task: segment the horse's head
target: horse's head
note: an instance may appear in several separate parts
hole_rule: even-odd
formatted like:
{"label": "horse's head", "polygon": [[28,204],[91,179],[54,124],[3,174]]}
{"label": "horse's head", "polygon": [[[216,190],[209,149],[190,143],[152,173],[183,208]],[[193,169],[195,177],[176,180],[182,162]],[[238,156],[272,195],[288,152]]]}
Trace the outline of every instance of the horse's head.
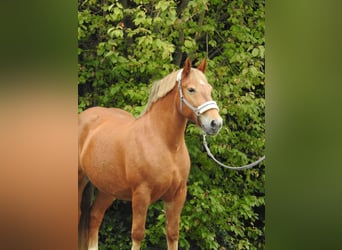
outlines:
{"label": "horse's head", "polygon": [[204,74],[206,67],[206,62],[205,58],[196,70],[191,67],[191,61],[188,59],[186,59],[183,69],[179,71],[177,77],[177,81],[180,97],[180,112],[186,117],[194,122],[201,127],[206,134],[213,135],[217,133],[221,129],[223,121],[219,114],[219,109],[215,101],[212,100],[211,93],[212,87],[208,82]]}

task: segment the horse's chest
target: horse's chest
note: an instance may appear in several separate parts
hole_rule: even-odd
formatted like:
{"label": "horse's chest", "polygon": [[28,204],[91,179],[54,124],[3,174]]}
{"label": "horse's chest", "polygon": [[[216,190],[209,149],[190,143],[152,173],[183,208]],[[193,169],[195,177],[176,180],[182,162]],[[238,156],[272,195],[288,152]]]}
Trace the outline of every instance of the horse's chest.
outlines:
{"label": "horse's chest", "polygon": [[184,185],[186,184],[187,176],[182,174],[177,170],[175,169],[171,171],[166,171],[163,175],[162,173],[155,179],[155,183],[152,187],[151,194],[151,200],[153,201],[157,200],[161,198],[166,199],[168,199],[168,197],[173,197],[179,188],[179,187]]}
{"label": "horse's chest", "polygon": [[188,177],[190,168],[190,162],[186,161],[179,162],[170,162],[169,165],[164,165],[163,168],[158,171],[154,177],[154,185],[152,189],[152,200],[156,200],[161,198],[165,199],[169,199],[169,197],[173,197],[179,188],[185,186],[187,182]]}
{"label": "horse's chest", "polygon": [[[147,186],[151,193],[151,200],[154,201],[166,197],[172,197],[179,187],[186,185],[187,180],[190,168],[190,160],[187,151],[180,152],[176,155],[169,152],[163,151],[163,153],[153,154],[143,154],[134,158],[134,162],[130,162],[127,166],[127,175],[134,186]],[[142,152],[147,149],[141,149]],[[148,155],[148,157],[144,156]]]}

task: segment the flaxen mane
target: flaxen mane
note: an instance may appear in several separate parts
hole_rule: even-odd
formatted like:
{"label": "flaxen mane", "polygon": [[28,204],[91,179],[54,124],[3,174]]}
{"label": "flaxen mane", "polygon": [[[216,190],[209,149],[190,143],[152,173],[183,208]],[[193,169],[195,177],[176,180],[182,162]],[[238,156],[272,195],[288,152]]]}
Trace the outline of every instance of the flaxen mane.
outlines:
{"label": "flaxen mane", "polygon": [[149,111],[153,103],[154,103],[159,99],[163,97],[167,94],[173,89],[176,84],[176,79],[177,71],[171,73],[162,79],[157,81],[153,83],[152,89],[145,110],[139,115],[141,116],[145,114],[145,113]]}

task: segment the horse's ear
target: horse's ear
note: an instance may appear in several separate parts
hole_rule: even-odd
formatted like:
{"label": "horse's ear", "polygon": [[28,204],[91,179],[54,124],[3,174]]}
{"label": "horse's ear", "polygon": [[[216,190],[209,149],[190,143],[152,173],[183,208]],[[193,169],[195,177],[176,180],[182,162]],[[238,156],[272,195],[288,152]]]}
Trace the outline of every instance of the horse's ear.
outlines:
{"label": "horse's ear", "polygon": [[183,79],[187,77],[189,74],[192,66],[191,62],[189,58],[188,57],[185,61],[183,69],[182,76]]}
{"label": "horse's ear", "polygon": [[207,62],[206,58],[204,58],[198,67],[198,69],[204,73],[205,73],[206,68],[207,64]]}

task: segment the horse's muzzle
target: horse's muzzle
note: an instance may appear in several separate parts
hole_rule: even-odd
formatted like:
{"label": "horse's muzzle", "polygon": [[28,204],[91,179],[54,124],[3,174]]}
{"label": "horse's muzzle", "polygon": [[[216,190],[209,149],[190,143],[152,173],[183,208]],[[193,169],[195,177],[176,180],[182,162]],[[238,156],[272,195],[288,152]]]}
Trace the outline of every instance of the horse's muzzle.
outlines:
{"label": "horse's muzzle", "polygon": [[217,134],[222,127],[223,123],[223,121],[221,117],[220,117],[213,119],[209,119],[204,116],[202,116],[200,120],[201,120],[201,125],[203,132],[204,132],[209,135],[213,135]]}

